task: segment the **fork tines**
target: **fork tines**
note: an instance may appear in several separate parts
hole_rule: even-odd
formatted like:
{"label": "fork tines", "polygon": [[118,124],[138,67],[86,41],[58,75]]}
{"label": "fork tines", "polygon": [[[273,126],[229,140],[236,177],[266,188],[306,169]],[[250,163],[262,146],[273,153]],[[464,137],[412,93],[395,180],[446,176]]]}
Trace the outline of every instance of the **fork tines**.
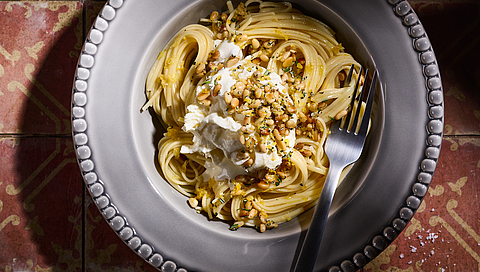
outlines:
{"label": "fork tines", "polygon": [[[356,79],[355,85],[350,104],[350,113],[346,115],[344,124],[348,124],[347,128],[347,132],[353,129],[358,127],[358,121],[361,109],[361,104],[365,95],[365,91],[367,88],[368,75],[369,69],[365,69],[361,67]],[[373,77],[370,83],[369,89],[367,93],[366,104],[371,106],[366,107],[360,121],[361,125],[359,130],[353,132],[356,134],[365,134],[368,127],[368,122],[363,117],[369,118],[371,113],[371,107],[375,93],[377,77],[377,71],[374,71]],[[348,83],[351,79],[353,71],[353,64],[347,77],[347,81]],[[364,80],[363,85],[361,85],[362,73],[364,73]],[[355,101],[359,100],[355,111]],[[353,122],[349,121],[354,114]],[[358,94],[356,93],[361,92]]]}

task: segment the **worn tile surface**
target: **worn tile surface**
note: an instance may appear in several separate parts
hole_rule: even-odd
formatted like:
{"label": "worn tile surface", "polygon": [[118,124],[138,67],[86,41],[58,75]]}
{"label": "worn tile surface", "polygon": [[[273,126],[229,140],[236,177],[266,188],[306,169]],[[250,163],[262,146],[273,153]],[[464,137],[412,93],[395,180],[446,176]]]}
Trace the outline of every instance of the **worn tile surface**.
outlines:
{"label": "worn tile surface", "polygon": [[13,138],[3,137],[0,141],[0,191],[0,271],[29,271],[32,267],[40,269],[59,268],[75,271],[81,269],[82,261],[82,186],[79,172],[73,149],[72,141],[69,137],[31,138]]}
{"label": "worn tile surface", "polygon": [[[84,189],[76,161],[70,136],[70,103],[74,71],[85,35],[105,1],[0,1],[0,264],[0,271],[156,271],[120,240],[103,218]],[[442,76],[445,104],[445,132],[441,155],[431,187],[414,218],[385,251],[365,267],[362,271],[480,271],[479,173],[480,169],[480,70],[477,64],[480,60],[480,2],[465,0],[447,0],[423,1],[411,0],[411,4],[419,16],[434,47]]]}
{"label": "worn tile surface", "polygon": [[477,64],[480,59],[478,49],[480,45],[480,3],[476,1],[410,1],[426,30],[435,51],[441,74],[444,91],[445,109],[445,133],[441,154],[431,186],[421,206],[410,223],[394,242],[372,262],[365,267],[363,271],[479,271],[480,267],[480,200],[479,196],[480,188],[478,175],[480,171],[480,70]]}
{"label": "worn tile surface", "polygon": [[5,133],[56,134],[70,132],[70,112],[71,90],[75,67],[82,44],[82,5],[76,1],[64,2],[0,2],[0,23],[2,27],[0,31],[0,53],[2,57],[0,61],[0,102],[2,106],[0,110],[0,132]]}

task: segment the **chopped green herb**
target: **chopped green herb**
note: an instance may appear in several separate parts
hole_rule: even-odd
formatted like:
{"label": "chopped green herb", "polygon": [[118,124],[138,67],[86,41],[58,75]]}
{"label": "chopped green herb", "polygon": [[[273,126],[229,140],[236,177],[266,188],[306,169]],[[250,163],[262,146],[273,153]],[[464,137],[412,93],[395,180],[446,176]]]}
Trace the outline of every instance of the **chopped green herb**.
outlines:
{"label": "chopped green herb", "polygon": [[234,231],[238,230],[239,226],[238,224],[233,224],[230,228],[230,230]]}

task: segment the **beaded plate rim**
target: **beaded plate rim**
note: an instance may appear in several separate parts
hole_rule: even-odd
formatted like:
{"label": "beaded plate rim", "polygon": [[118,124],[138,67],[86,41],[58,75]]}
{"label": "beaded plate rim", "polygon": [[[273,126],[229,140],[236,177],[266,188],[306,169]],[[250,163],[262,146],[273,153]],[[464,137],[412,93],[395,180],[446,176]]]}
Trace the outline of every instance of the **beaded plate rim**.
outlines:
{"label": "beaded plate rim", "polygon": [[[424,158],[419,166],[418,176],[412,187],[412,193],[406,199],[404,205],[400,208],[396,217],[376,235],[365,245],[362,253],[357,253],[337,265],[330,267],[329,272],[345,271],[353,271],[364,266],[386,248],[404,228],[411,219],[419,207],[427,191],[433,176],[440,153],[443,133],[443,91],[440,74],[434,52],[427,35],[418,17],[407,1],[395,0],[385,0],[392,6],[392,10],[407,30],[412,40],[412,49],[418,53],[418,60],[423,69],[429,109],[428,115],[429,121],[426,128],[428,135]],[[104,184],[97,176],[94,163],[91,159],[91,153],[86,132],[88,124],[84,118],[87,99],[88,79],[90,75],[89,69],[94,66],[97,47],[102,41],[104,32],[108,29],[109,22],[115,19],[116,11],[122,7],[124,0],[109,0],[100,12],[88,34],[78,61],[72,92],[72,104],[71,108],[72,134],[77,161],[85,184],[92,198],[105,219],[120,238],[143,259],[153,266],[165,272],[188,272],[183,268],[179,268],[174,260],[164,260],[161,253],[155,251],[151,245],[144,243],[141,237],[111,201]]]}

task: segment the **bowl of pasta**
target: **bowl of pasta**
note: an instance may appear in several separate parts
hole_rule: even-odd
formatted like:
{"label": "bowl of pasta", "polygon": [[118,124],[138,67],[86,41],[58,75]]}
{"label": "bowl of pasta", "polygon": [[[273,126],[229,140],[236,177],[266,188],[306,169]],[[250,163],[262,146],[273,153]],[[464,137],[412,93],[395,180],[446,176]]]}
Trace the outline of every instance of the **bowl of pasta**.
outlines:
{"label": "bowl of pasta", "polygon": [[323,149],[331,124],[348,112],[354,85],[345,81],[349,69],[362,85],[364,78],[359,74],[360,66],[376,70],[379,74],[375,103],[365,149],[359,161],[345,169],[333,201],[316,267],[317,271],[353,271],[364,266],[391,243],[413,216],[427,190],[435,168],[441,141],[443,122],[443,105],[440,75],[429,73],[436,64],[435,56],[420,22],[407,2],[394,0],[360,1],[293,1],[289,2],[204,0],[171,2],[147,0],[141,2],[110,0],[101,11],[88,35],[79,59],[72,99],[72,130],[79,166],[92,199],[118,236],[147,262],[163,271],[290,271],[328,171],[328,160]]}

